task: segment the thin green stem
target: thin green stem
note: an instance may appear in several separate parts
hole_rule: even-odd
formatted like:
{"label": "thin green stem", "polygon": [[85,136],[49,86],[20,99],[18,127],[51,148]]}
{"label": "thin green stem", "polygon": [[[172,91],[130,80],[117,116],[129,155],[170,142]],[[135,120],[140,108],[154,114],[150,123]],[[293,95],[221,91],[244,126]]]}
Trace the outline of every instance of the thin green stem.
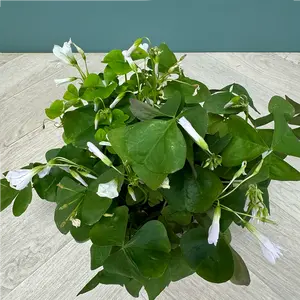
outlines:
{"label": "thin green stem", "polygon": [[84,73],[81,69],[79,65],[77,64],[74,65],[74,66],[78,71],[82,77],[83,81],[84,80],[86,79],[86,75]]}
{"label": "thin green stem", "polygon": [[86,59],[84,59],[85,66],[87,75],[88,77],[89,73]]}

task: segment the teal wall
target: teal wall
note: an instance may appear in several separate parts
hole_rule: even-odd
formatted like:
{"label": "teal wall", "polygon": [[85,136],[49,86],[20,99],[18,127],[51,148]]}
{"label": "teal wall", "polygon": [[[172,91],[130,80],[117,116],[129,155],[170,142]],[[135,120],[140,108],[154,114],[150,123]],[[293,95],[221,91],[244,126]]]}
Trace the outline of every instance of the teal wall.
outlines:
{"label": "teal wall", "polygon": [[145,2],[40,2],[2,2],[0,9],[0,52],[50,52],[54,43],[61,44],[70,37],[87,51],[106,51],[112,48],[126,48],[136,37],[147,36],[155,43],[166,41],[174,51],[300,51],[300,1],[286,0],[153,0]]}

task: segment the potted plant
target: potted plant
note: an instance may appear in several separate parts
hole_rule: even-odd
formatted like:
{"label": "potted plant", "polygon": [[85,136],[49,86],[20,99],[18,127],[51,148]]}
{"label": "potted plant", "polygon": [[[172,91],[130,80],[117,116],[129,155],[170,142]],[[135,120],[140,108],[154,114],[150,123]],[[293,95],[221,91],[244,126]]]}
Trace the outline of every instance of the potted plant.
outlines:
{"label": "potted plant", "polygon": [[[274,96],[269,103],[269,114],[259,118],[253,118],[252,110],[257,111],[252,99],[244,87],[235,83],[217,90],[210,89],[203,83],[185,76],[181,66],[184,56],[178,59],[165,43],[155,48],[147,38],[140,38],[127,50],[112,50],[102,59],[106,66],[103,72],[97,74],[89,72],[85,52],[71,40],[62,46],[54,46],[53,53],[61,60],[77,70],[78,74],[73,77],[55,80],[57,84],[69,83],[63,99],[54,101],[45,111],[49,119],[58,119],[64,129],[63,138],[65,146],[59,149],[51,149],[46,154],[46,163],[32,163],[22,169],[5,172],[1,184],[1,211],[12,204],[13,215],[18,216],[24,213],[31,201],[33,187],[41,199],[57,203],[54,216],[57,229],[64,234],[70,233],[77,242],[91,241],[91,270],[102,268],[78,294],[88,292],[99,284],[118,284],[124,286],[132,296],[137,297],[141,288],[145,288],[150,299],[155,299],[171,281],[177,281],[194,273],[211,282],[218,283],[229,281],[239,285],[248,285],[250,281],[249,273],[243,260],[231,245],[230,225],[234,223],[253,234],[261,246],[263,254],[271,264],[282,255],[280,248],[255,228],[257,222],[275,223],[270,218],[270,207],[268,189],[271,180],[300,181],[300,173],[284,160],[289,155],[300,157],[300,128],[290,128],[289,124],[299,124],[300,105],[287,97]],[[83,63],[79,63],[72,51],[72,46],[76,48]],[[275,129],[261,129],[260,127],[272,122]]]}

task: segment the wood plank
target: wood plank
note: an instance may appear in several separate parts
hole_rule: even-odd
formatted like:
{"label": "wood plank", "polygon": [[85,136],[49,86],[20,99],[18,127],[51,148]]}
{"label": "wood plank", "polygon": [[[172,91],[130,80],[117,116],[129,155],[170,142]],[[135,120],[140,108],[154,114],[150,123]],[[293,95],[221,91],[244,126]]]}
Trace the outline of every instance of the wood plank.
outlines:
{"label": "wood plank", "polygon": [[282,52],[284,53],[275,53],[279,56],[283,58],[288,61],[290,61],[296,64],[297,65],[299,65],[300,63],[300,54],[299,52],[295,52],[291,53],[285,52],[286,53]]}
{"label": "wood plank", "polygon": [[24,54],[21,53],[0,53],[0,67],[9,62],[21,56],[22,55]]}
{"label": "wood plank", "polygon": [[[2,108],[0,114],[1,122],[0,127],[1,133],[1,144],[6,147],[27,133],[41,126],[46,117],[44,110],[47,107],[56,99],[61,99],[66,89],[66,86],[55,87],[54,79],[75,76],[74,68],[62,65],[61,63],[53,60],[53,54],[38,54],[36,63],[37,67],[32,69],[39,69],[37,70],[23,70],[21,75],[15,79],[12,79],[13,74],[17,73],[18,65],[12,67],[12,69],[6,69],[1,72],[0,76],[4,82],[8,82],[6,92],[0,91],[0,98],[3,93],[2,104]],[[88,60],[91,72],[99,72],[103,67],[102,61],[103,54],[90,54]],[[31,58],[31,64],[34,64],[34,55]],[[18,63],[24,63],[22,58]],[[14,95],[10,97],[5,97],[8,95]],[[11,127],[6,125],[11,123]],[[19,88],[20,85],[25,88]],[[13,121],[18,120],[18,122]]]}
{"label": "wood plank", "polygon": [[0,259],[1,271],[1,295],[4,297],[51,258],[51,257],[71,240],[71,236],[63,236],[55,227],[53,220],[53,216],[55,207],[53,203],[49,203],[39,199],[35,194],[32,201],[26,212],[21,216],[17,218],[12,215],[11,206],[1,213],[1,255]]}
{"label": "wood plank", "polygon": [[[282,247],[283,257],[277,261],[275,265],[270,265],[265,259],[262,254],[259,244],[256,239],[245,230],[236,227],[232,229],[233,241],[233,246],[241,255],[244,259],[250,270],[276,293],[283,299],[300,299],[300,279],[299,274],[300,264],[299,260],[300,252],[300,225],[298,220],[299,216],[295,219],[277,204],[279,202],[287,202],[291,199],[286,197],[284,194],[277,194],[275,189],[270,189],[271,198],[271,209],[272,219],[278,222],[278,226],[263,224],[257,228],[273,242]],[[275,204],[275,197],[277,200]]]}
{"label": "wood plank", "polygon": [[212,53],[211,56],[217,59],[220,63],[225,64],[236,71],[262,84],[267,87],[275,93],[283,96],[288,95],[296,100],[294,101],[299,101],[300,81],[300,74],[299,67],[292,62],[278,56],[278,55],[270,53]]}
{"label": "wood plank", "polygon": [[283,299],[258,278],[255,274],[251,273],[251,277],[252,281],[250,286],[246,287],[242,286],[237,286],[230,283],[214,284],[207,282],[195,274],[175,283],[171,283],[167,289],[161,293],[157,300],[176,300],[180,299],[199,300],[231,300],[235,299],[254,300],[278,300]]}
{"label": "wood plank", "polygon": [[[89,293],[80,296],[76,298],[76,295],[80,290],[96,273],[89,270],[89,265],[90,261],[89,254],[90,243],[78,244],[72,240],[54,256],[50,259],[38,270],[24,281],[14,290],[3,299],[6,300],[54,300],[72,300],[77,299],[82,300],[108,299],[119,300],[126,300],[133,299],[124,288],[117,286],[110,285],[112,286],[101,285]],[[145,299],[144,297],[140,297],[140,299]]]}

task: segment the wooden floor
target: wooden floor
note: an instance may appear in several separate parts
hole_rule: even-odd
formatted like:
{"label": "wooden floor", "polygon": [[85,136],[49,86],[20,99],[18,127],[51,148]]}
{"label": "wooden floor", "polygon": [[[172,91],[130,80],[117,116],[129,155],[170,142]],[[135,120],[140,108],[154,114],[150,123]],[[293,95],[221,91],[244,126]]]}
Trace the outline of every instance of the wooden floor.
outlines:
{"label": "wooden floor", "polygon": [[[33,202],[25,214],[18,218],[13,217],[9,208],[1,214],[1,300],[74,300],[78,291],[94,274],[89,269],[89,243],[77,244],[70,237],[61,235],[53,222],[54,205],[38,199],[35,195]],[[45,117],[44,108],[54,100],[62,98],[64,87],[56,88],[53,80],[70,76],[76,71],[58,62],[52,54],[0,54],[0,103],[1,163],[2,171],[23,166],[29,162],[43,161],[46,150],[62,145],[60,132],[52,122],[46,121],[46,129],[42,130],[42,124]],[[251,272],[252,284],[248,287],[238,287],[229,283],[217,285],[210,284],[196,276],[192,276],[176,284],[172,283],[158,299],[203,300],[257,300],[276,299],[300,300],[300,183],[274,182],[271,187],[271,211],[273,219],[278,222],[278,226],[265,225],[261,230],[284,249],[284,256],[274,267],[263,259],[259,246],[248,233],[235,228],[233,242],[236,249],[244,258]],[[268,100],[275,94],[282,95],[286,94],[300,103],[300,54],[294,53],[269,54],[265,53],[194,53],[188,55],[183,64],[186,73],[213,88],[220,88],[235,81],[247,87],[260,111],[266,113]],[[80,296],[77,300],[121,300],[132,299],[125,290],[117,286],[100,286],[90,293]],[[100,71],[102,54],[89,54],[88,59],[91,71]],[[300,162],[292,158],[293,165],[300,170]],[[147,299],[144,291],[139,299]]]}

